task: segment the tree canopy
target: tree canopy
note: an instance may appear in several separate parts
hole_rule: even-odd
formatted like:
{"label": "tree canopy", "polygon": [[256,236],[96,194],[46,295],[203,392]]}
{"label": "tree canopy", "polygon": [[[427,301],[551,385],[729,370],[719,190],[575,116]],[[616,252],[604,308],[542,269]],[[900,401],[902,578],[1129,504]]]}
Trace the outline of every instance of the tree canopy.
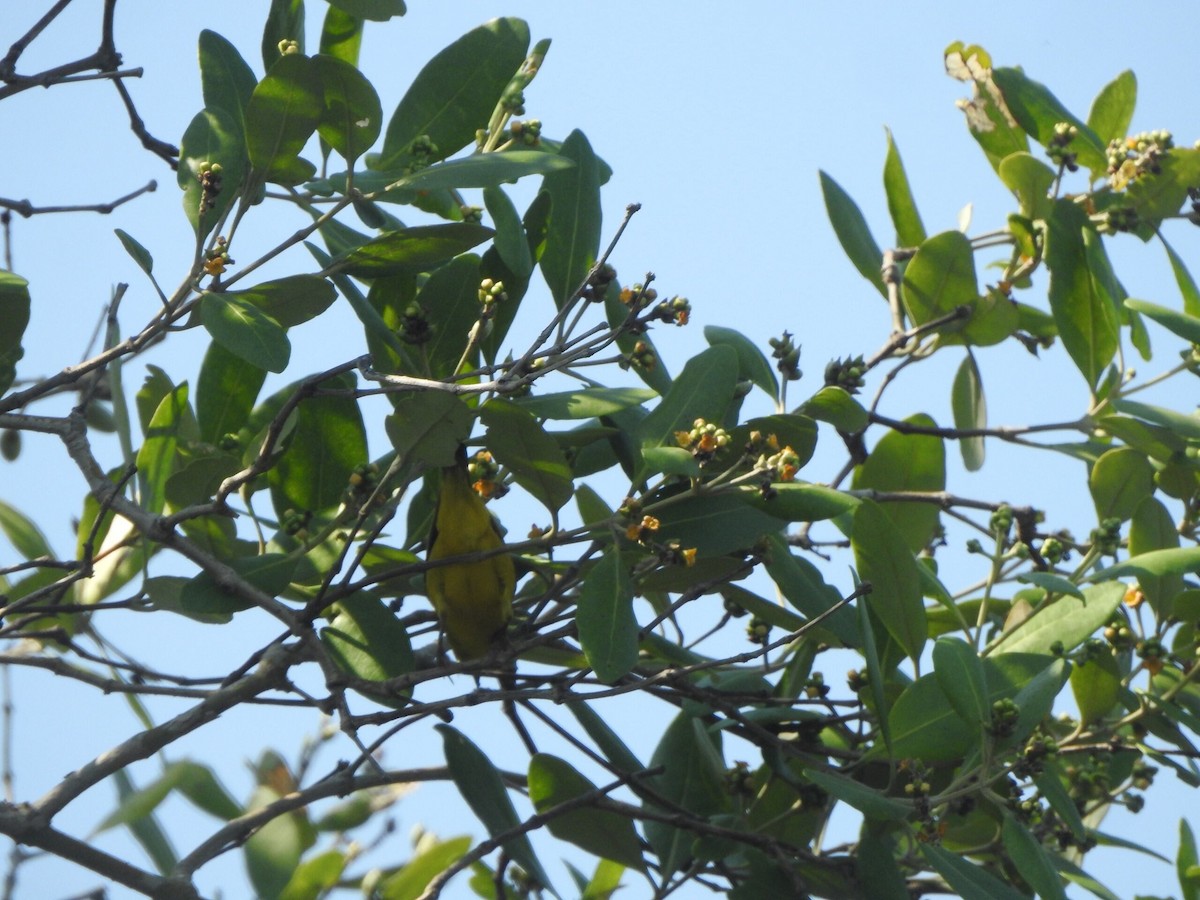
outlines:
{"label": "tree canopy", "polygon": [[[1200,371],[1200,292],[1171,234],[1200,223],[1200,153],[1164,129],[1131,134],[1138,80],[1121,71],[1080,116],[1031,75],[963,42],[945,48],[945,69],[965,90],[963,154],[981,152],[1012,205],[998,221],[929,233],[890,133],[882,175],[894,239],[880,240],[834,170],[818,174],[831,228],[878,306],[827,362],[783,329],[763,346],[648,273],[621,273],[621,236],[640,211],[603,223],[600,198],[613,170],[581,130],[544,128],[535,114],[539,71],[552,46],[519,17],[490,19],[434,53],[389,112],[359,58],[363,35],[405,14],[403,0],[333,0],[322,6],[318,47],[307,46],[303,0],[266,3],[260,58],[246,59],[215,25],[197,34],[202,103],[175,146],[139,117],[107,0],[97,53],[35,72],[23,54],[67,4],[56,4],[0,59],[0,100],[85,77],[111,81],[154,168],[169,166],[193,249],[182,271],[155,266],[156,234],[117,229],[115,238],[144,278],[115,287],[91,352],[64,348],[57,372],[26,371],[29,321],[51,313],[10,252],[0,275],[0,449],[9,463],[40,449],[45,478],[79,484],[74,545],[64,552],[31,509],[0,500],[0,528],[14,555],[0,562],[0,663],[76,681],[81,704],[52,714],[82,718],[99,694],[122,696],[137,723],[39,797],[13,793],[0,805],[0,832],[13,841],[12,885],[36,851],[150,898],[192,898],[239,891],[210,879],[217,861],[237,855],[256,896],[267,898],[484,896],[690,896],[703,890],[739,897],[1065,897],[1069,886],[1110,898],[1088,861],[1117,847],[1162,858],[1165,847],[1105,826],[1115,807],[1137,812],[1157,775],[1199,786],[1200,430],[1192,380]],[[1010,346],[1068,359],[1088,401],[1062,418],[1030,378],[1025,425],[991,422],[979,359]],[[1000,442],[1076,461],[1095,509],[1088,523],[1055,522],[1021,482],[967,480]],[[1112,246],[1137,241],[1160,246],[1179,296],[1146,301],[1126,292]],[[395,818],[422,820],[412,785],[442,783],[462,811],[461,832],[392,836]],[[314,372],[292,345],[348,310],[357,330],[340,363]],[[485,631],[464,639],[451,595],[456,574],[478,594],[480,573],[500,573]],[[226,788],[228,773],[277,729],[304,716],[312,738],[259,752],[248,797]],[[949,357],[951,421],[938,422],[913,373]],[[245,744],[197,756],[192,741],[227,716],[246,715]],[[1195,838],[1182,820],[1175,862],[1183,897],[1200,896]],[[705,349],[676,360],[663,336],[680,327],[702,330]],[[71,818],[99,793],[114,799],[92,835]],[[223,672],[194,648],[247,647]],[[4,221],[62,211],[3,199]],[[190,340],[204,345],[203,359],[146,356]],[[115,829],[131,834],[137,852],[117,853],[104,842]],[[835,809],[853,823],[844,841],[827,836]],[[435,513],[453,490],[472,517]],[[488,535],[433,547],[437,530]],[[75,213],[146,201],[147,189]],[[167,622],[157,643],[128,622]],[[510,513],[519,501],[538,518],[528,530]],[[648,757],[630,738],[654,735]]]}

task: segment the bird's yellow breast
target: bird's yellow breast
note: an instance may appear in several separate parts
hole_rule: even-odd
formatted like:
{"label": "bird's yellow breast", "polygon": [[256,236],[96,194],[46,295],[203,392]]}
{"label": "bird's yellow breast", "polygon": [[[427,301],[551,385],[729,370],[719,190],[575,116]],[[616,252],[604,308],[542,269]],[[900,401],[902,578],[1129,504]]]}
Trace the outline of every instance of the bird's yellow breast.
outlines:
{"label": "bird's yellow breast", "polygon": [[[483,559],[459,562],[429,569],[426,574],[426,587],[449,644],[461,661],[483,656],[511,617],[515,578],[514,563],[509,556],[501,554]],[[470,485],[464,465],[444,469],[428,560],[434,561],[497,549],[504,544],[485,505]]]}

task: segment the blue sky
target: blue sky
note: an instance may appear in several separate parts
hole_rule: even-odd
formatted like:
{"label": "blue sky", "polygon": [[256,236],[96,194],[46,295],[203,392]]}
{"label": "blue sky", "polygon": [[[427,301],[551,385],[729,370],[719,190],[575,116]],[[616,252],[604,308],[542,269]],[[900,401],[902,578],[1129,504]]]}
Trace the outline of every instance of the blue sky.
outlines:
{"label": "blue sky", "polygon": [[[654,270],[661,294],[686,294],[694,304],[693,327],[655,337],[673,371],[703,346],[703,324],[734,326],[761,344],[786,329],[803,345],[802,367],[808,374],[789,394],[797,402],[816,389],[829,358],[873,351],[887,337],[887,308],[845,259],[826,221],[816,172],[824,168],[856,199],[882,245],[892,241],[881,182],[886,125],[893,131],[929,233],[955,228],[961,208],[973,203],[973,233],[1001,226],[1011,203],[968,134],[954,103],[967,89],[944,75],[941,51],[953,40],[981,43],[999,65],[1021,65],[1082,118],[1099,88],[1126,67],[1138,73],[1140,102],[1132,130],[1166,127],[1190,145],[1197,120],[1196,12],[1113,12],[1085,3],[950,4],[666,3],[411,2],[408,17],[368,29],[361,64],[390,112],[425,59],[470,28],[495,15],[518,15],[554,44],[526,104],[551,136],[579,127],[616,173],[604,191],[606,236],[630,201],[643,204],[613,260],[624,282]],[[108,216],[45,216],[13,223],[14,270],[30,279],[35,304],[22,374],[45,373],[81,358],[113,282],[131,282],[121,318],[127,332],[150,315],[157,301],[110,231],[122,227],[149,248],[166,283],[187,264],[191,245],[172,172],[135,146],[111,87],[83,83],[23,94],[0,103],[0,197],[50,204],[107,201],[157,178],[159,191]],[[145,67],[147,77],[129,86],[152,133],[175,143],[201,103],[194,45],[199,27],[211,27],[234,42],[257,71],[264,2],[206,0],[202,10],[154,0],[121,0],[117,15],[118,44],[128,65]],[[133,721],[118,700],[94,701],[103,718],[50,725],[53,706],[89,696],[43,676],[16,673],[15,764],[19,796],[37,796],[61,776],[130,731]],[[1071,419],[1083,412],[1087,388],[1059,352],[1033,364],[1019,348],[998,348],[979,357],[993,424]],[[990,462],[980,474],[955,474],[962,492],[1042,505],[1079,534],[1092,525],[1080,464],[989,446]],[[48,440],[27,440],[23,460],[0,470],[0,498],[38,516],[53,544],[67,549],[81,483],[69,475],[47,483],[45,466],[67,466],[62,450]],[[293,372],[317,370],[359,354],[359,332],[348,315],[294,334]],[[1117,254],[1118,271],[1133,295],[1170,306],[1179,302],[1160,248],[1128,239]],[[881,411],[899,418],[920,411],[949,422],[949,382],[959,358],[946,356],[892,395]],[[99,4],[77,4],[26,54],[30,68],[94,50]],[[1191,800],[1164,775],[1139,820],[1112,828],[1174,855],[1178,818]],[[1177,890],[1171,870],[1121,850],[1093,870],[1120,895]],[[212,671],[245,655],[253,639],[210,635],[184,625],[153,640],[212,657]],[[400,812],[405,827],[421,820],[445,833],[469,828],[460,811],[439,819],[435,792],[422,790]],[[204,342],[192,333],[146,359],[193,378]],[[253,716],[238,713],[186,751],[205,759],[254,726]],[[42,3],[0,8],[0,47],[26,28]],[[89,875],[35,862],[58,895],[95,885]],[[1200,272],[1200,238],[1177,225],[1172,243]],[[249,239],[287,234],[299,221],[267,214]],[[831,476],[842,459],[831,445],[804,474],[816,481]],[[92,807],[69,825],[84,832],[102,817],[112,799],[100,789]],[[1171,364],[1174,343],[1159,331],[1152,370]],[[247,792],[239,760],[225,768],[235,793]],[[309,0],[312,46],[325,3]],[[499,512],[523,529],[528,513],[516,506]],[[278,271],[308,263],[295,254]],[[141,381],[135,365],[126,383]]]}

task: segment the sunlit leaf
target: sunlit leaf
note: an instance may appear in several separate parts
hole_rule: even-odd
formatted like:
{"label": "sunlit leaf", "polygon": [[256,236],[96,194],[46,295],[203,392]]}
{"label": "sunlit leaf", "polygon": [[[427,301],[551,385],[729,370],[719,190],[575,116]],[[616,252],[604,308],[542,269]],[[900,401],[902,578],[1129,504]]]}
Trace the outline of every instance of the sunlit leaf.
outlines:
{"label": "sunlit leaf", "polygon": [[599,680],[614,684],[634,667],[638,654],[638,625],[632,609],[634,591],[628,572],[616,545],[611,545],[586,577],[579,597],[576,618],[580,642],[588,662]]}
{"label": "sunlit leaf", "polygon": [[[964,431],[985,429],[987,425],[987,408],[980,374],[974,356],[968,353],[957,371],[952,385],[951,402],[956,430]],[[985,457],[985,438],[980,435],[965,435],[958,440],[965,467],[968,471],[977,471],[982,468]]]}
{"label": "sunlit leaf", "polygon": [[871,234],[865,219],[857,205],[833,178],[822,171],[820,177],[827,213],[839,242],[859,273],[871,283],[885,298],[887,293],[881,276],[882,252]]}
{"label": "sunlit leaf", "polygon": [[321,80],[314,61],[300,54],[290,54],[282,57],[272,65],[266,76],[255,88],[245,109],[246,146],[250,162],[259,179],[289,184],[305,180],[293,178],[297,156],[320,123],[324,108],[324,98]]}
{"label": "sunlit leaf", "polygon": [[916,247],[926,240],[926,232],[920,217],[899,152],[890,129],[886,129],[888,149],[884,169],[884,183],[889,211],[896,231],[897,247]]}
{"label": "sunlit leaf", "polygon": [[[1069,652],[1106,624],[1123,599],[1126,589],[1123,583],[1106,581],[1083,590],[1083,600],[1072,596],[1061,596],[1043,606],[1010,631],[1006,632],[995,644],[994,652],[999,654],[1018,653],[1038,653]],[[1117,577],[1118,573],[1106,569],[1107,577]]]}
{"label": "sunlit leaf", "polygon": [[599,194],[600,181],[598,161],[586,137],[578,129],[569,135],[562,145],[560,156],[575,163],[572,168],[549,173],[544,178],[542,190],[550,196],[551,203],[549,225],[545,246],[540,259],[540,267],[556,304],[561,307],[576,290],[580,289],[598,254],[602,216]]}
{"label": "sunlit leaf", "polygon": [[377,169],[396,172],[412,161],[412,147],[415,140],[424,136],[435,147],[435,159],[445,159],[474,141],[478,129],[485,128],[495,105],[526,57],[529,44],[529,28],[520,18],[496,18],[470,31],[436,54],[420,71],[404,95],[387,126],[383,148]]}
{"label": "sunlit leaf", "polygon": [[516,405],[496,398],[484,405],[480,412],[480,419],[488,430],[488,446],[499,462],[507,468],[517,482],[553,512],[557,512],[570,498],[573,492],[573,483],[571,471],[558,444],[529,413]]}
{"label": "sunlit leaf", "polygon": [[[463,798],[493,837],[507,833],[519,825],[520,820],[504,785],[499,772],[483,751],[456,729],[447,725],[439,725],[435,728],[441,733],[447,762],[451,775]],[[534,851],[526,834],[508,837],[503,843],[506,852],[543,886],[550,888],[551,884]]]}
{"label": "sunlit leaf", "polygon": [[[880,439],[867,458],[855,471],[852,485],[855,490],[887,492],[938,492],[945,489],[946,481],[944,444],[941,438],[933,434],[906,433],[900,430],[891,430]],[[928,544],[938,528],[939,509],[936,503],[900,500],[882,503],[882,507],[911,551],[918,552]],[[928,415],[918,414],[905,420],[908,425],[926,429],[934,429],[937,425]]]}
{"label": "sunlit leaf", "polygon": [[[586,805],[549,819],[548,828],[555,837],[576,845],[594,855],[613,860],[638,871],[644,867],[639,841],[631,820],[614,812],[595,809]],[[544,813],[563,803],[568,803],[581,797],[598,795],[598,789],[566,761],[544,752],[531,757],[528,775],[530,798],[539,813]]]}
{"label": "sunlit leaf", "polygon": [[862,581],[871,583],[873,590],[865,600],[907,655],[915,660],[919,658],[926,639],[926,624],[923,597],[916,561],[903,535],[881,507],[866,499],[854,511],[851,539],[857,570]]}
{"label": "sunlit leaf", "polygon": [[1115,354],[1118,340],[1118,321],[1112,304],[1097,288],[1089,267],[1083,229],[1090,227],[1085,213],[1071,200],[1059,199],[1055,204],[1047,223],[1045,259],[1050,271],[1049,300],[1060,337],[1066,350],[1092,388]]}

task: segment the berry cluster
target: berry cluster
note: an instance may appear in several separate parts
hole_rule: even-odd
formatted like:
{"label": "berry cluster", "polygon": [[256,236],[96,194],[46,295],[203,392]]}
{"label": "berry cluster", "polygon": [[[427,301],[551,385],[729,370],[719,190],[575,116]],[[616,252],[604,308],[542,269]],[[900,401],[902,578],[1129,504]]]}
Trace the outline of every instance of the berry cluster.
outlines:
{"label": "berry cluster", "polygon": [[1112,187],[1117,190],[1123,190],[1131,183],[1146,174],[1158,174],[1161,170],[1161,163],[1164,156],[1174,145],[1171,133],[1165,130],[1155,130],[1111,141],[1107,149],[1108,174]]}
{"label": "berry cluster", "polygon": [[1060,122],[1055,125],[1053,135],[1047,145],[1047,154],[1056,165],[1071,172],[1076,172],[1078,168],[1075,153],[1068,149],[1078,134],[1078,128],[1066,122]]}
{"label": "berry cluster", "polygon": [[728,445],[730,437],[726,430],[701,418],[696,418],[690,431],[675,431],[675,439],[679,446],[690,451],[700,465],[704,465],[712,460],[718,450]]}
{"label": "berry cluster", "polygon": [[842,388],[852,395],[857,393],[865,384],[866,365],[863,356],[832,360],[826,367],[824,375],[825,384]]}
{"label": "berry cluster", "polygon": [[800,347],[794,344],[792,335],[785,331],[780,338],[771,338],[768,342],[772,350],[772,357],[777,360],[777,367],[786,380],[799,380],[802,374],[799,367]]}

